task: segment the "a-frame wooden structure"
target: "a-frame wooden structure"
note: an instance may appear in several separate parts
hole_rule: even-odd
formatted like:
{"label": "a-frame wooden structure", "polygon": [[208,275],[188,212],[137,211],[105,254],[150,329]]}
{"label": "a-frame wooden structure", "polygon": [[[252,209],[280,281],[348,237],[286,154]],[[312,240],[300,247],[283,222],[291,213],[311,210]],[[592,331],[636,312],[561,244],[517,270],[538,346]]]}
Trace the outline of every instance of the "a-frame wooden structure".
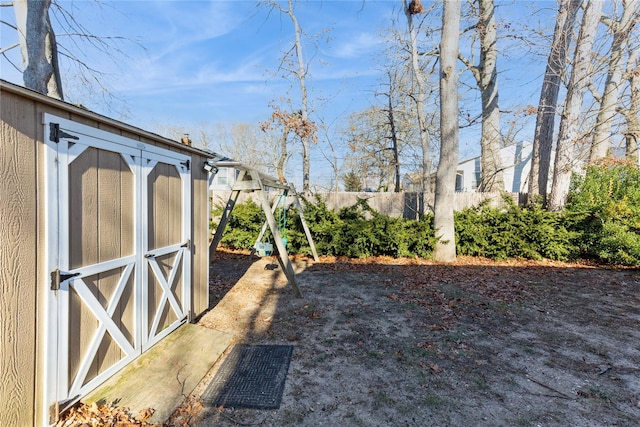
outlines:
{"label": "a-frame wooden structure", "polygon": [[232,192],[228,200],[215,234],[209,249],[210,260],[212,259],[221,240],[225,229],[234,207],[241,192],[253,192],[257,197],[266,218],[256,242],[261,240],[268,226],[272,234],[278,253],[277,258],[282,269],[293,289],[297,298],[302,296],[296,280],[295,273],[274,216],[278,203],[278,198],[270,205],[265,188],[273,188],[278,190],[278,197],[292,196],[299,212],[300,218],[314,258],[318,262],[318,255],[309,229],[304,218],[302,206],[294,187],[290,184],[282,183],[276,179],[235,161],[225,159],[215,162],[216,168],[235,168],[240,172],[232,188]]}

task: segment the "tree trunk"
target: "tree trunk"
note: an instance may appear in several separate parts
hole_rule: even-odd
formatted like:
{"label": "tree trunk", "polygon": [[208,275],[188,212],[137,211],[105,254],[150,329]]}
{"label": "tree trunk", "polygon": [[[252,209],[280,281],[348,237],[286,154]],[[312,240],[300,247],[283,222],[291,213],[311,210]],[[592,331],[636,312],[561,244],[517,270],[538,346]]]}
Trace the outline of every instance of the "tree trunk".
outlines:
{"label": "tree trunk", "polygon": [[590,152],[589,161],[593,162],[606,156],[609,152],[612,122],[617,110],[619,89],[622,85],[623,63],[623,57],[630,32],[638,18],[638,8],[640,3],[636,0],[629,0],[622,2],[624,9],[623,14],[619,21],[614,21],[608,24],[613,34],[613,40],[607,65],[608,69],[605,85],[600,102],[600,107],[597,118]]}
{"label": "tree trunk", "polygon": [[[301,94],[301,109],[303,121],[308,121],[308,101],[306,81],[306,69],[304,61],[302,41],[302,31],[293,8],[293,0],[288,0],[288,8],[287,12],[293,22],[295,31],[295,42],[296,54],[298,62],[298,68],[296,74],[298,78]],[[306,196],[310,196],[310,144],[309,137],[301,137],[303,164],[303,192]]]}
{"label": "tree trunk", "polygon": [[481,154],[481,164],[482,176],[479,190],[485,192],[504,191],[504,182],[502,162],[500,151],[501,145],[501,136],[498,86],[497,77],[497,34],[495,20],[494,0],[479,0],[480,17],[479,24],[480,40],[479,85],[481,93],[482,107]]}
{"label": "tree trunk", "polygon": [[28,1],[24,0],[14,0],[14,7],[24,68],[23,77],[25,86],[42,94],[63,100],[63,93],[58,62],[57,43],[49,18],[49,11],[51,0]]}
{"label": "tree trunk", "polygon": [[443,6],[443,21],[440,48],[440,108],[441,144],[439,164],[436,175],[436,184],[434,214],[434,226],[438,239],[434,252],[434,260],[444,262],[456,262],[456,250],[454,220],[454,209],[455,179],[458,160],[459,140],[458,107],[458,76],[457,65],[461,1],[444,1]]}
{"label": "tree trunk", "polygon": [[582,0],[561,0],[555,26],[554,33],[547,64],[538,107],[532,151],[531,165],[528,191],[530,200],[535,196],[542,196],[545,202],[549,178],[557,102],[562,78],[566,64],[566,58],[570,43],[573,25]]}
{"label": "tree trunk", "polygon": [[423,191],[429,191],[431,185],[430,182],[431,165],[429,137],[427,127],[425,115],[426,83],[426,79],[423,71],[419,64],[419,58],[417,42],[417,33],[413,21],[413,13],[421,13],[423,8],[420,2],[414,2],[407,4],[406,0],[403,0],[403,6],[407,20],[410,39],[410,53],[412,70],[417,90],[413,97],[416,109],[422,154],[422,187]]}
{"label": "tree trunk", "polygon": [[578,135],[579,116],[592,67],[592,49],[604,2],[597,0],[590,0],[586,6],[577,42],[571,75],[564,109],[559,131],[553,177],[553,183],[548,206],[550,210],[559,210],[563,208],[568,194],[573,167],[576,163],[576,139]]}
{"label": "tree trunk", "polygon": [[394,84],[392,75],[389,72],[390,88],[390,92],[388,98],[388,115],[391,137],[394,167],[394,192],[398,193],[401,189],[399,152],[397,130],[394,116],[395,112],[393,105],[393,90],[391,89]]}
{"label": "tree trunk", "polygon": [[640,50],[636,45],[635,49],[629,49],[630,53],[625,78],[629,81],[630,91],[630,99],[629,108],[624,108],[621,111],[626,121],[625,139],[626,143],[626,157],[636,162],[640,165],[640,151],[638,146],[640,138],[640,120],[639,116],[640,112]]}
{"label": "tree trunk", "polygon": [[288,137],[289,133],[289,129],[285,124],[283,127],[283,131],[280,142],[280,152],[276,166],[276,170],[279,180],[283,184],[287,182],[284,171],[285,171],[286,165],[288,159],[287,142]]}

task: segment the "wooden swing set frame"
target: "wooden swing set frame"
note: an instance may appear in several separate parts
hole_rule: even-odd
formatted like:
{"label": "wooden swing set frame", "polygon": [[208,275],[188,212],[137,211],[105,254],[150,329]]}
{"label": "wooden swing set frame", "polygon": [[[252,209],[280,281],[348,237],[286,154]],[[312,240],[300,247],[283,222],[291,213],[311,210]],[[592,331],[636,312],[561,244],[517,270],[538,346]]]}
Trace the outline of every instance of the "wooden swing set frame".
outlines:
{"label": "wooden swing set frame", "polygon": [[[240,171],[238,176],[233,186],[232,191],[222,215],[221,219],[209,248],[209,256],[212,261],[234,207],[241,192],[252,192],[256,194],[266,218],[256,242],[260,242],[268,226],[272,234],[277,251],[277,259],[289,283],[292,287],[297,298],[303,297],[296,281],[295,273],[274,215],[278,206],[280,198],[292,197],[300,216],[301,222],[315,261],[319,260],[311,234],[303,215],[303,209],[293,184],[281,183],[278,179],[257,171],[236,161],[224,159],[214,163],[217,168],[234,168]],[[266,188],[273,188],[278,190],[278,196],[271,205],[267,196]]]}

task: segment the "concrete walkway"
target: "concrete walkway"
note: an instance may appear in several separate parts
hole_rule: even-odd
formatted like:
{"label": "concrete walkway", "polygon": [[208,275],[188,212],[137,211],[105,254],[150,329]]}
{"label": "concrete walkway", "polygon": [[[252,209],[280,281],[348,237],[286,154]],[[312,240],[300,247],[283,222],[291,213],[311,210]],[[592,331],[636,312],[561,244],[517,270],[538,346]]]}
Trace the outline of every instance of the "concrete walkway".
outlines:
{"label": "concrete walkway", "polygon": [[148,408],[155,408],[155,413],[147,422],[164,423],[194,389],[232,343],[232,335],[193,324],[184,324],[141,356],[84,398],[82,402],[89,404],[93,402],[104,403],[116,401],[118,407],[128,407],[131,411],[136,413]]}

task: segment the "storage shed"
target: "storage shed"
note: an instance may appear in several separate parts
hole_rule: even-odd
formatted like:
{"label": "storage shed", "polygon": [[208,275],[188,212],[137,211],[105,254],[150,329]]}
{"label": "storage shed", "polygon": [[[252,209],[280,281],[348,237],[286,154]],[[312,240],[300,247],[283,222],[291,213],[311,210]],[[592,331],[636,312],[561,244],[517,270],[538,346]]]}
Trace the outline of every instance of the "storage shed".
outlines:
{"label": "storage shed", "polygon": [[0,156],[0,423],[5,426],[50,425],[64,408],[78,400],[184,323],[208,309],[209,173],[203,168],[212,153],[185,145],[0,80],[1,133]]}

